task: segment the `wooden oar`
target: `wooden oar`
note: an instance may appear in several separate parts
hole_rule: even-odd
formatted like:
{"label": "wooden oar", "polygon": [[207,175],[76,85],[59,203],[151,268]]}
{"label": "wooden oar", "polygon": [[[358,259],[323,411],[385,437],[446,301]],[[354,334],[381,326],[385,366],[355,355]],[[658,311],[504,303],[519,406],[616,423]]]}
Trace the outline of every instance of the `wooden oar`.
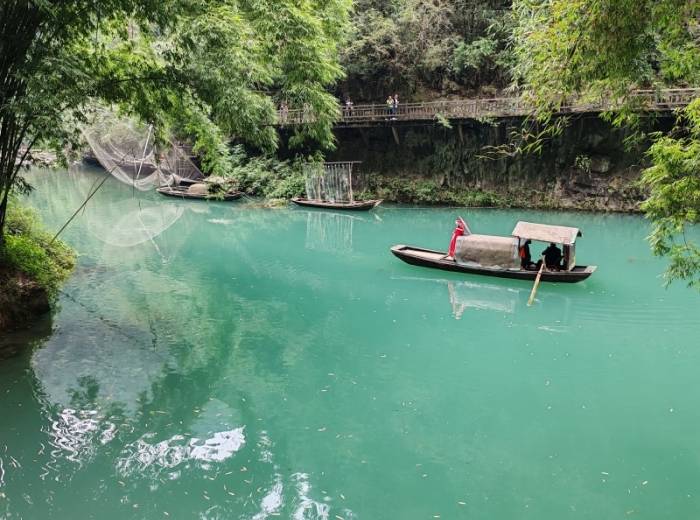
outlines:
{"label": "wooden oar", "polygon": [[531,306],[535,298],[536,293],[541,277],[543,270],[545,266],[545,259],[543,255],[541,265],[537,275],[532,289],[530,295],[527,306]]}

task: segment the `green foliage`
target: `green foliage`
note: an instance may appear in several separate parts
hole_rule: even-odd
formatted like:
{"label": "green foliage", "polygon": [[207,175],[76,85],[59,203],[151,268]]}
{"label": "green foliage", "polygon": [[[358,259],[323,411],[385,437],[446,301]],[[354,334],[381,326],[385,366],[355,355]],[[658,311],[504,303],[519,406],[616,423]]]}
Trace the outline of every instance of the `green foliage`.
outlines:
{"label": "green foliage", "polygon": [[52,145],[59,151],[80,146],[80,125],[89,119],[91,108],[106,104],[155,125],[160,140],[171,134],[194,139],[195,149],[202,154],[205,168],[215,174],[225,174],[232,166],[225,144],[231,136],[270,153],[277,146],[277,135],[271,125],[275,120],[277,103],[285,99],[291,108],[307,105],[314,112],[313,122],[299,127],[295,142],[314,140],[324,148],[333,147],[332,123],[338,115],[337,102],[328,90],[343,74],[338,61],[338,44],[344,34],[351,0],[105,0],[98,2],[75,0],[11,1],[3,3],[0,30],[0,133],[0,242],[7,197],[13,186],[20,182],[15,160],[21,145],[39,142]]}
{"label": "green foliage", "polygon": [[341,59],[349,77],[345,87],[359,97],[367,99],[379,99],[392,91],[411,95],[426,89],[456,92],[466,89],[476,89],[487,83],[503,88],[509,80],[508,63],[509,14],[507,9],[511,2],[504,0],[439,0],[428,2],[424,0],[397,0],[390,2],[375,0],[356,0],[351,32],[342,51]]}
{"label": "green foliage", "polygon": [[514,66],[514,57],[511,47],[508,43],[513,29],[514,18],[510,11],[502,11],[492,17],[484,35],[470,41],[463,41],[458,44],[452,55],[451,67],[457,81],[473,87],[486,83],[491,83],[497,86],[505,86],[511,81],[511,71]]}
{"label": "green foliage", "polygon": [[367,185],[364,191],[357,194],[356,199],[381,199],[391,202],[407,203],[429,205],[447,205],[469,207],[504,207],[509,205],[507,200],[495,193],[478,190],[463,190],[441,186],[436,181],[421,179],[410,179],[395,177],[387,177],[379,175],[369,175],[367,179]]}
{"label": "green foliage", "polygon": [[681,127],[677,129],[680,137],[660,136],[651,147],[648,153],[654,165],[644,172],[642,181],[650,189],[651,195],[643,205],[643,209],[654,224],[650,240],[654,254],[669,256],[670,265],[665,275],[667,283],[677,280],[685,280],[690,285],[700,289],[700,249],[687,236],[688,229],[700,223],[700,99],[694,102],[685,109]]}
{"label": "green foliage", "polygon": [[592,160],[590,156],[583,154],[576,156],[575,161],[575,166],[584,172],[588,174],[591,172]]}
{"label": "green foliage", "polygon": [[249,195],[265,197],[269,199],[288,199],[303,195],[305,188],[305,181],[300,162],[281,161],[271,156],[258,156],[248,157],[242,146],[236,145],[232,154],[234,165],[231,176],[238,184],[240,189]]}
{"label": "green foliage", "polygon": [[[617,101],[622,106],[602,116],[616,126],[626,125],[635,130],[632,142],[640,143],[640,103],[630,93],[633,88],[700,83],[700,3],[695,0],[528,0],[514,0],[513,7],[517,22],[514,34],[514,46],[517,63],[514,72],[517,84],[538,110],[538,119],[528,121],[522,132],[519,150],[536,150],[547,139],[560,132],[565,121],[552,117],[558,108],[573,98]],[[655,135],[656,143],[648,150],[653,166],[644,173],[643,182],[651,193],[643,208],[655,227],[650,239],[653,252],[670,257],[670,265],[666,275],[667,283],[680,278],[700,288],[700,257],[698,248],[686,235],[686,228],[698,223],[700,188],[698,179],[700,140],[700,101],[696,101],[681,114],[675,135]]]}
{"label": "green foliage", "polygon": [[75,254],[69,247],[59,240],[51,241],[52,237],[42,228],[37,215],[33,210],[21,207],[15,204],[10,204],[7,219],[7,233],[4,247],[0,249],[0,264],[22,272],[46,290],[51,298],[55,298],[60,287],[73,270],[75,263]]}
{"label": "green foliage", "polygon": [[484,36],[469,43],[461,42],[455,49],[452,60],[452,66],[456,73],[462,75],[471,72],[477,71],[484,66],[485,62],[493,56],[496,50],[497,42],[492,39]]}
{"label": "green foliage", "polygon": [[436,119],[438,124],[444,128],[446,129],[450,129],[453,127],[452,126],[448,118],[441,114],[436,114]]}

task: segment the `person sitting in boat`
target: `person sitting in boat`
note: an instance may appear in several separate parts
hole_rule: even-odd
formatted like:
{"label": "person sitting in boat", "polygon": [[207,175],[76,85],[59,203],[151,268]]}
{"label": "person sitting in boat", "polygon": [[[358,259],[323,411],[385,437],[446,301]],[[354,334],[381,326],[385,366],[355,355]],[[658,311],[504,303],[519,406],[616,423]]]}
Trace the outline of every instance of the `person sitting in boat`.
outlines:
{"label": "person sitting in boat", "polygon": [[453,260],[456,248],[457,238],[466,234],[468,235],[471,234],[467,225],[465,221],[460,217],[455,221],[455,228],[452,235],[448,250],[448,254],[445,258],[449,260]]}
{"label": "person sitting in boat", "polygon": [[530,248],[531,240],[528,239],[520,246],[519,251],[519,256],[521,261],[521,265],[522,269],[528,270],[532,270],[536,265],[532,262]]}
{"label": "person sitting in boat", "polygon": [[548,269],[557,271],[561,269],[562,252],[556,245],[553,241],[542,253],[545,259],[545,265]]}

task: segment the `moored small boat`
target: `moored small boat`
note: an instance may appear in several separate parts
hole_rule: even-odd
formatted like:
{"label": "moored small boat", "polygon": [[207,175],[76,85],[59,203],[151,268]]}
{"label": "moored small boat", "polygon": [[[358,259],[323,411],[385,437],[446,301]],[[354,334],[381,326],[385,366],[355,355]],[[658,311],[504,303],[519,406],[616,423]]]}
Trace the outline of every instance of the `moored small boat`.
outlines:
{"label": "moored small boat", "polygon": [[196,191],[184,186],[178,186],[168,187],[170,186],[157,188],[156,191],[162,195],[166,196],[192,200],[230,201],[236,200],[242,197],[242,193],[237,191],[228,191],[223,196],[212,193]]}
{"label": "moored small boat", "polygon": [[[575,228],[519,222],[516,226],[511,237],[472,234],[465,223],[464,229],[467,235],[452,238],[456,244],[454,256],[448,256],[448,252],[404,245],[396,245],[391,248],[391,253],[406,263],[448,271],[524,280],[533,280],[537,279],[539,265],[529,262],[529,245],[532,240],[550,243],[550,247],[561,243],[564,247],[564,256],[554,265],[550,266],[547,259],[548,268],[542,269],[541,280],[549,282],[575,283],[587,279],[598,267],[575,264],[575,239],[582,234]],[[525,248],[528,252],[525,262],[522,252]]]}
{"label": "moored small boat", "polygon": [[335,202],[318,200],[313,200],[301,198],[292,198],[292,202],[301,206],[328,209],[332,209],[358,211],[367,211],[372,209],[380,204],[382,200],[350,201],[339,201]]}

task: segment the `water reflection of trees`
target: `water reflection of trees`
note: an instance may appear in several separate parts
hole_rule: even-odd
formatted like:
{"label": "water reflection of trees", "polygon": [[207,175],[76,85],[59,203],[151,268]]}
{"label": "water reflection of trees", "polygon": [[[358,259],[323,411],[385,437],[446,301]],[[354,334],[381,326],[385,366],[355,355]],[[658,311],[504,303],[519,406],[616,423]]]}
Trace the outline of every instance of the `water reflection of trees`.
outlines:
{"label": "water reflection of trees", "polygon": [[[192,496],[182,503],[183,515],[196,516],[216,505],[210,516],[228,517],[276,512],[288,517],[299,507],[322,508],[323,472],[336,471],[356,475],[363,471],[363,460],[389,453],[413,466],[425,458],[440,459],[446,452],[469,456],[475,447],[447,448],[452,438],[448,433],[436,441],[432,425],[420,419],[421,405],[461,387],[452,380],[437,389],[411,361],[415,356],[386,360],[380,357],[385,350],[400,351],[396,343],[402,337],[390,324],[357,333],[357,324],[376,324],[375,308],[380,305],[412,318],[426,312],[435,323],[454,308],[463,309],[461,323],[497,314],[517,315],[527,298],[527,289],[513,293],[495,283],[495,289],[452,278],[452,296],[445,280],[437,285],[444,306],[427,309],[425,300],[412,298],[417,284],[412,281],[378,296],[372,286],[376,269],[367,270],[367,255],[352,241],[370,223],[312,217],[306,211],[245,210],[238,205],[174,203],[185,210],[175,223],[155,238],[160,254],[149,239],[124,247],[96,240],[84,219],[76,223],[73,238],[84,241],[85,256],[63,302],[57,334],[34,357],[33,368],[42,390],[54,454],[41,459],[50,492],[57,488],[51,479],[82,479],[106,464],[113,473],[113,483],[129,506],[139,503],[143,516],[162,516],[156,493]],[[95,484],[84,483],[87,491],[112,507],[117,498]],[[345,255],[319,255],[305,247],[311,236],[321,248],[342,249]],[[384,433],[413,429],[413,435],[386,439],[368,435],[378,424]],[[415,343],[441,348],[432,331],[416,331]],[[404,474],[387,471],[387,488],[405,486]],[[328,503],[330,514],[350,518],[335,495]],[[367,490],[366,503],[381,504],[383,490]],[[324,262],[333,263],[341,277],[324,274]],[[423,365],[441,363],[441,356],[425,356]],[[321,305],[295,307],[295,303],[322,300]],[[98,213],[96,218],[117,219],[120,214]],[[339,237],[328,234],[339,228]]]}
{"label": "water reflection of trees", "polygon": [[[79,478],[87,493],[109,501],[108,492],[85,482],[83,477],[106,462],[114,467],[114,479],[126,482],[122,499],[135,504],[159,503],[146,497],[158,488],[204,495],[212,499],[192,499],[187,505],[194,517],[216,504],[216,516],[226,518],[244,511],[271,514],[285,505],[287,513],[312,508],[322,512],[329,509],[311,483],[313,477],[301,471],[282,469],[295,466],[284,452],[283,431],[269,432],[257,420],[274,414],[267,404],[258,405],[286,392],[286,369],[304,362],[306,347],[319,335],[291,318],[293,314],[285,304],[235,290],[218,282],[221,263],[210,264],[189,253],[187,264],[180,252],[211,244],[211,235],[199,236],[204,222],[218,226],[225,252],[235,263],[235,272],[256,272],[263,277],[278,264],[261,263],[245,243],[252,226],[239,225],[248,218],[221,206],[194,205],[181,212],[172,212],[174,223],[159,217],[155,228],[160,234],[122,228],[114,235],[110,223],[133,221],[136,200],[122,190],[123,200],[114,204],[115,194],[106,192],[105,206],[88,209],[70,228],[70,240],[79,244],[84,257],[62,299],[57,332],[33,355],[32,365],[39,389],[37,399],[44,404],[44,434],[49,445],[31,474],[25,473],[24,483],[43,480],[52,483],[42,489],[51,494]],[[75,190],[68,196],[64,187],[55,187],[61,203],[44,209],[56,223],[67,216],[65,209],[79,206],[86,179],[68,177]],[[279,228],[279,214],[264,211],[255,232]],[[316,276],[311,272],[294,279],[301,288]],[[234,386],[228,379],[233,372],[242,376]],[[47,501],[40,493],[32,497],[37,504]],[[213,486],[209,479],[222,479],[226,484]],[[160,215],[168,215],[171,207],[183,208],[171,203]],[[54,512],[66,505],[56,498]],[[344,509],[338,509],[348,519],[352,515]],[[162,510],[143,513],[162,516]],[[244,464],[251,473],[239,471]],[[260,344],[270,348],[261,353]]]}
{"label": "water reflection of trees", "polygon": [[[69,479],[83,479],[107,463],[127,505],[139,504],[144,516],[161,516],[154,493],[192,496],[181,504],[184,515],[197,516],[215,506],[207,515],[223,517],[279,512],[289,518],[301,507],[350,519],[351,513],[343,509],[335,493],[326,506],[319,491],[324,472],[362,473],[363,459],[388,452],[413,459],[443,456],[449,435],[433,446],[431,427],[416,424],[414,406],[433,397],[416,367],[399,359],[387,365],[379,355],[396,346],[397,336],[389,326],[358,334],[356,324],[376,322],[372,305],[378,304],[363,252],[355,251],[354,236],[370,224],[366,221],[323,216],[309,218],[309,211],[246,210],[238,205],[163,203],[186,210],[154,240],[96,241],[86,219],[79,220],[70,232],[85,253],[76,277],[66,289],[58,331],[34,357],[33,367],[42,391],[53,454],[40,460],[48,482],[57,477],[62,483],[45,486],[50,493]],[[506,291],[475,288],[478,296],[456,281],[453,303],[473,309],[505,311],[521,304],[523,299]],[[366,436],[376,424],[389,424],[393,433],[414,427],[418,439],[400,436],[390,441]],[[407,283],[402,292],[380,296],[380,305],[398,306],[415,288]],[[118,499],[96,485],[83,482],[86,490],[111,506]],[[105,204],[133,198],[129,191],[115,186],[115,192],[105,192]],[[128,211],[92,212],[94,219],[115,221]],[[391,471],[386,487],[402,487],[405,476]],[[383,490],[367,490],[366,503],[382,503]],[[324,261],[341,266],[337,279],[324,273]],[[302,316],[295,301],[323,300],[324,305],[304,306]],[[436,318],[448,313],[447,307],[428,310]],[[424,312],[425,301],[417,301],[412,315]],[[107,221],[92,229],[99,235],[110,227]],[[318,251],[341,251],[345,255],[317,255]],[[445,303],[450,302],[449,287],[441,287]],[[399,408],[387,418],[388,402]],[[72,209],[82,202],[78,196],[68,204]],[[434,338],[418,337],[415,341],[429,344]],[[159,204],[147,197],[138,200]]]}

